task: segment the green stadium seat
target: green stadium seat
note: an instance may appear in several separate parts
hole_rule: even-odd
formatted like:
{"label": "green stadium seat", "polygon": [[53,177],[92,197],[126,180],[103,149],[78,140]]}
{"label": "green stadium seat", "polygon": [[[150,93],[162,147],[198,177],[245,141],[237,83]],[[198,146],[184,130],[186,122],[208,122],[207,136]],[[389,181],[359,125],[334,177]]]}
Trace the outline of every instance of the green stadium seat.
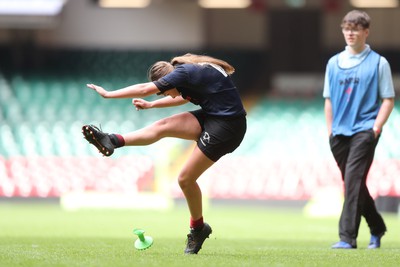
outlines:
{"label": "green stadium seat", "polygon": [[[110,89],[116,89],[147,80],[146,75],[147,68],[158,59],[171,59],[172,53],[136,52],[82,52],[71,56],[67,52],[62,65],[52,70],[37,70],[33,73],[13,73],[7,81],[0,73],[0,154],[6,161],[17,156],[28,157],[44,156],[48,159],[53,156],[65,159],[85,156],[99,158],[97,151],[84,140],[81,133],[81,125],[91,123],[100,126],[107,132],[117,132],[124,133],[139,129],[157,120],[175,113],[199,108],[190,104],[173,108],[136,111],[132,105],[130,99],[114,100],[104,99],[86,87],[86,83],[95,83]],[[318,181],[324,178],[322,173],[328,168],[325,164],[333,160],[329,147],[323,108],[323,99],[271,99],[262,97],[248,111],[248,129],[241,146],[230,156],[242,158],[246,163],[253,158],[262,159],[269,175],[296,176],[311,176]],[[385,127],[376,152],[376,160],[396,159],[400,158],[400,151],[396,145],[400,139],[397,123],[400,119],[399,103]],[[145,147],[134,147],[118,150],[112,157],[119,158],[129,155],[151,155],[154,160],[165,157],[167,146],[182,148],[190,147],[193,143],[176,139]],[[75,166],[69,161],[68,166],[58,167],[72,175],[91,178],[90,171],[79,162],[74,162]],[[62,175],[61,171],[41,162],[41,166],[34,167],[29,165],[37,175],[42,174],[46,177]],[[16,161],[14,168],[17,177],[28,175],[26,169],[27,163]],[[257,181],[253,181],[250,186],[254,196],[262,196],[264,184],[258,186]],[[42,180],[40,180],[41,187],[25,187],[19,183],[18,188],[22,193],[32,189],[47,192]],[[320,161],[322,166],[312,167],[306,164],[302,168],[300,160]],[[243,181],[238,180],[235,189],[238,193],[244,186]],[[289,162],[294,169],[289,172],[283,168],[285,162]],[[63,187],[60,183],[50,190],[57,192]],[[248,169],[249,173],[261,174],[252,169]],[[79,188],[79,181],[75,181],[76,187]],[[230,177],[225,172],[222,177]],[[223,184],[229,180],[217,182]],[[0,158],[0,175],[2,170]],[[158,99],[153,95],[150,99]],[[43,173],[46,168],[49,173]]]}

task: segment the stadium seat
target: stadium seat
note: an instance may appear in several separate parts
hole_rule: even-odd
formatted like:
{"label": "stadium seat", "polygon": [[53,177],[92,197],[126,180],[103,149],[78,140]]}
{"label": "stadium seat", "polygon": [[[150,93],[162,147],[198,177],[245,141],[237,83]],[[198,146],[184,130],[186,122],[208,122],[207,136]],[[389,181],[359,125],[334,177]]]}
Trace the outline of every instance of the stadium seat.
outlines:
{"label": "stadium seat", "polygon": [[[12,192],[24,196],[31,194],[41,195],[58,195],[66,188],[81,190],[92,188],[102,190],[120,188],[128,174],[136,178],[137,172],[147,172],[141,165],[148,166],[146,160],[138,160],[140,164],[124,161],[127,166],[134,166],[134,171],[110,161],[99,161],[98,151],[82,138],[81,129],[82,124],[95,124],[102,127],[104,131],[124,133],[142,128],[152,122],[175,113],[199,108],[189,104],[169,109],[153,109],[137,112],[132,105],[130,99],[105,100],[86,87],[86,83],[95,83],[110,89],[116,89],[147,80],[146,73],[149,66],[158,59],[171,59],[173,53],[161,52],[121,52],[81,51],[74,53],[66,53],[57,59],[64,64],[55,64],[54,69],[38,69],[31,73],[16,72],[6,77],[0,74],[0,175],[7,175],[7,186],[0,185],[0,194]],[[330,152],[323,108],[323,99],[281,99],[262,97],[247,110],[248,128],[244,140],[234,153],[225,157],[223,161],[206,174],[205,184],[213,197],[280,198],[284,187],[286,198],[292,194],[299,199],[309,196],[315,185],[337,186],[340,175]],[[391,177],[398,176],[400,169],[397,164],[400,157],[400,149],[396,145],[400,139],[397,123],[400,119],[399,103],[396,107],[384,128],[376,153],[376,165],[371,173],[371,179],[375,192],[394,192],[394,183]],[[131,155],[145,157],[151,155],[153,164],[159,164],[159,158],[167,161],[176,159],[167,151],[178,150],[177,154],[184,154],[194,143],[176,139],[144,147],[130,147],[116,151],[112,158],[128,160]],[[95,177],[102,177],[106,173],[111,176],[117,177],[114,183],[104,177],[99,184],[93,185]],[[183,196],[175,183],[172,190],[175,196]],[[376,182],[376,177],[383,177],[385,182],[380,187]],[[384,164],[392,160],[396,162],[387,169]],[[289,183],[300,186],[297,192]],[[158,99],[153,96],[148,99]],[[27,158],[33,162],[27,163]]]}

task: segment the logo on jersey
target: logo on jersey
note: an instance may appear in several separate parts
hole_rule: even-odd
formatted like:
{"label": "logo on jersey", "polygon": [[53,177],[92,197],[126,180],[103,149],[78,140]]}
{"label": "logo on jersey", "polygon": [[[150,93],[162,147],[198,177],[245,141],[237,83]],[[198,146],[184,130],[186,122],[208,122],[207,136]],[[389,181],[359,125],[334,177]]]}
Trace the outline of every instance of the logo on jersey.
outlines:
{"label": "logo on jersey", "polygon": [[352,93],[353,89],[350,87],[349,87],[345,90],[345,94],[347,95],[347,102],[349,102],[351,93]]}
{"label": "logo on jersey", "polygon": [[341,80],[339,80],[340,85],[345,86],[345,87],[344,91],[347,96],[347,102],[349,102],[351,94],[353,90],[353,86],[357,86],[359,84],[360,80],[358,77],[351,77]]}
{"label": "logo on jersey", "polygon": [[210,143],[210,136],[208,132],[203,132],[205,133],[201,136],[200,140],[204,146],[208,146],[207,145],[206,143]]}

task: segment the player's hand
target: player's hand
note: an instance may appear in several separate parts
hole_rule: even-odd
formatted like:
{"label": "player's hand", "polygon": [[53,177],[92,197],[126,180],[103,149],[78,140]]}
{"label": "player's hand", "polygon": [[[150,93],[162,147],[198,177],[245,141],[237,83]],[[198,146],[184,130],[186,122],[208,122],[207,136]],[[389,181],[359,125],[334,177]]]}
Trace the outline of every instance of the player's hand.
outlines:
{"label": "player's hand", "polygon": [[373,130],[374,135],[375,139],[377,139],[380,133],[377,131]]}
{"label": "player's hand", "polygon": [[136,110],[147,109],[151,108],[152,107],[151,102],[147,101],[143,99],[132,99],[132,104],[135,106]]}
{"label": "player's hand", "polygon": [[95,91],[100,95],[105,98],[106,98],[106,94],[109,92],[103,88],[103,87],[92,84],[87,84],[87,87]]}

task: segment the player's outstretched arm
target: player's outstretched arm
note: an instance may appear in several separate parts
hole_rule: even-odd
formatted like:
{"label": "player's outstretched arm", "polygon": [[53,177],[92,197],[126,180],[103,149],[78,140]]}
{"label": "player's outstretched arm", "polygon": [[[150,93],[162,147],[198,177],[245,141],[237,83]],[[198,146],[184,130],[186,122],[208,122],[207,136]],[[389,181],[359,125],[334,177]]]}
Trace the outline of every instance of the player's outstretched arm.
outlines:
{"label": "player's outstretched arm", "polygon": [[148,83],[143,83],[132,85],[127,87],[112,91],[105,90],[103,87],[93,84],[87,84],[87,87],[95,91],[104,98],[128,98],[143,97],[155,94],[159,92],[159,90],[153,82],[146,82]]}
{"label": "player's outstretched arm", "polygon": [[188,103],[188,101],[184,99],[180,96],[173,98],[169,96],[166,96],[166,97],[152,101],[147,101],[143,99],[138,99],[136,98],[132,100],[132,104],[136,107],[136,110],[154,108],[160,108],[176,106]]}

